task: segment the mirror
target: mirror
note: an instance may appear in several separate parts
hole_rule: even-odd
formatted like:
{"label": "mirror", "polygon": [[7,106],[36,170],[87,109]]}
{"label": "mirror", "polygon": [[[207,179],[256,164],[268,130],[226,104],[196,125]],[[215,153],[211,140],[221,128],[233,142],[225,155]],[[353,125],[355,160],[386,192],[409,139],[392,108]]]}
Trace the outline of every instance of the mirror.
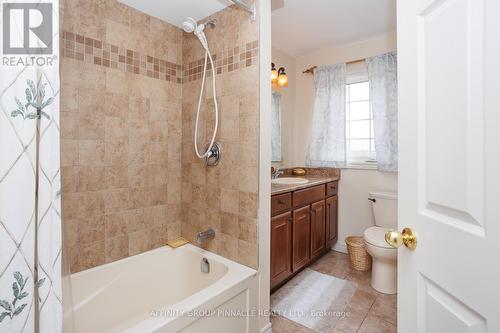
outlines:
{"label": "mirror", "polygon": [[281,94],[276,91],[272,93],[271,121],[271,161],[278,163],[282,161],[281,138]]}

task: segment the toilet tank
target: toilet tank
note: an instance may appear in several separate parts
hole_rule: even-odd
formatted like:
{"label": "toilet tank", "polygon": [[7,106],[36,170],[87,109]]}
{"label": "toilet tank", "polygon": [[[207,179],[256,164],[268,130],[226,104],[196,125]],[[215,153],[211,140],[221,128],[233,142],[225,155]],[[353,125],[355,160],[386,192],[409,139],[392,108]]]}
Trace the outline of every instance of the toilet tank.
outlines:
{"label": "toilet tank", "polygon": [[369,194],[369,198],[371,202],[373,212],[376,226],[387,228],[397,228],[397,193],[388,192],[370,191]]}

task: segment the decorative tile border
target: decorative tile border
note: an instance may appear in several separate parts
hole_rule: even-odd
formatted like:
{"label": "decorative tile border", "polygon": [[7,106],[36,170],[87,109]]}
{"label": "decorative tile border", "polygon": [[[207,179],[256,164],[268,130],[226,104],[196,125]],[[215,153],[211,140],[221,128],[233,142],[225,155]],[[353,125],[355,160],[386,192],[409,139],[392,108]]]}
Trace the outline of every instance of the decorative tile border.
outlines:
{"label": "decorative tile border", "polygon": [[[203,70],[204,58],[193,61],[183,65],[174,63],[147,55],[141,54],[136,51],[124,48],[68,31],[63,31],[60,50],[61,56],[97,65],[129,72],[171,82],[180,84],[184,82],[189,82],[201,79]],[[231,72],[257,64],[259,49],[257,40],[217,53],[213,54],[217,75]],[[207,69],[211,69],[210,62]],[[211,71],[207,74],[211,77]]]}
{"label": "decorative tile border", "polygon": [[[221,52],[222,56],[216,53],[212,55],[216,68],[216,74],[222,74],[227,73],[257,64],[258,58],[258,42],[257,40]],[[184,78],[183,82],[188,82],[200,79],[203,73],[204,58],[184,64],[183,78]],[[211,69],[210,62],[207,67],[210,71]],[[211,70],[208,75],[211,76]]]}
{"label": "decorative tile border", "polygon": [[182,83],[182,65],[177,64],[147,55],[140,54],[139,52],[117,46],[67,31],[63,31],[61,45],[61,56],[93,64],[125,71],[171,82]]}

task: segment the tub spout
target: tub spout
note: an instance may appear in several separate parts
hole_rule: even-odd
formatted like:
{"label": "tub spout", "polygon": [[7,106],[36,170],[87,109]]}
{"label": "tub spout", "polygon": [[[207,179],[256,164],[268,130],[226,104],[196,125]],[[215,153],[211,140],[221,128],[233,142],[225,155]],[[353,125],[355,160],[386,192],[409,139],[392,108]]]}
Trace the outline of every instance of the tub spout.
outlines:
{"label": "tub spout", "polygon": [[197,233],[196,238],[198,244],[202,245],[210,240],[214,239],[215,237],[215,232],[212,228],[208,229],[208,230],[200,232]]}

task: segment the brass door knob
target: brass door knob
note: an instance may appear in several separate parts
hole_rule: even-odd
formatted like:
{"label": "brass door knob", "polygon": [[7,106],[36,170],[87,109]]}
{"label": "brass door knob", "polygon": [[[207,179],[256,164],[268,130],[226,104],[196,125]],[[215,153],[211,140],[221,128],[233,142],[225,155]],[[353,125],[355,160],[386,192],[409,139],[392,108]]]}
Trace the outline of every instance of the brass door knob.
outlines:
{"label": "brass door knob", "polygon": [[397,231],[389,231],[385,233],[385,239],[388,244],[392,247],[397,248],[404,244],[408,248],[411,250],[415,250],[417,246],[417,239],[415,234],[411,228],[404,228],[401,234]]}

